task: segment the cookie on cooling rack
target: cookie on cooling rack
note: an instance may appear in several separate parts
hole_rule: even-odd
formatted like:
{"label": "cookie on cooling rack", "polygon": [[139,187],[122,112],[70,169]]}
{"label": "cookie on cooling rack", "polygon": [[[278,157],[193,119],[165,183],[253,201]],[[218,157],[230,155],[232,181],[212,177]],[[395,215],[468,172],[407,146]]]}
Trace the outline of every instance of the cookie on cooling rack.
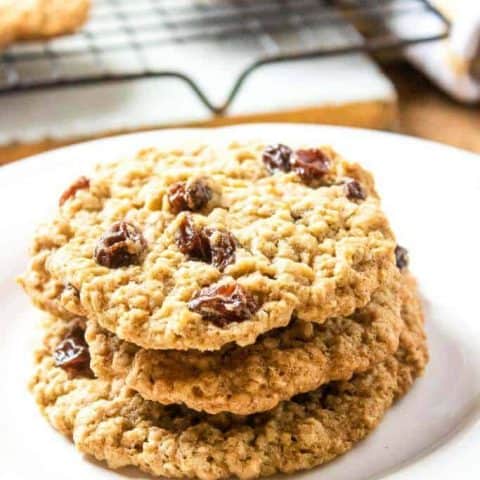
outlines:
{"label": "cookie on cooling rack", "polygon": [[86,21],[90,7],[91,0],[0,0],[0,48],[5,47],[9,44],[16,41],[43,39],[71,33],[79,28]]}

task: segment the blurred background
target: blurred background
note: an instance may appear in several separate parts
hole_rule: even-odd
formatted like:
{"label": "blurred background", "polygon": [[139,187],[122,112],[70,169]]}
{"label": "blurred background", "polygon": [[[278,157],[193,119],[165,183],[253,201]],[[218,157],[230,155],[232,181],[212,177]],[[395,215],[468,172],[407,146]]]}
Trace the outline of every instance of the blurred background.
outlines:
{"label": "blurred background", "polygon": [[31,154],[82,140],[145,129],[178,126],[208,126],[250,122],[299,122],[342,125],[397,131],[480,152],[480,4],[479,0],[217,0],[50,0],[24,1],[0,0],[0,165]]}

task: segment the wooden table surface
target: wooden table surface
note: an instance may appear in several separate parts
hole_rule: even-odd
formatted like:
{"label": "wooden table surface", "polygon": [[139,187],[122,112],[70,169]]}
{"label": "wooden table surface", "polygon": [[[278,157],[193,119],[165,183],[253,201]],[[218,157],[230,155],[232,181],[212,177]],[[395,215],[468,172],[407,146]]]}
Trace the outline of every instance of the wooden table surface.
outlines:
{"label": "wooden table surface", "polygon": [[424,77],[406,64],[397,64],[384,67],[385,73],[393,80],[399,95],[399,124],[397,130],[403,133],[437,141],[480,153],[480,105],[474,106],[467,106],[454,101],[437,89]]}

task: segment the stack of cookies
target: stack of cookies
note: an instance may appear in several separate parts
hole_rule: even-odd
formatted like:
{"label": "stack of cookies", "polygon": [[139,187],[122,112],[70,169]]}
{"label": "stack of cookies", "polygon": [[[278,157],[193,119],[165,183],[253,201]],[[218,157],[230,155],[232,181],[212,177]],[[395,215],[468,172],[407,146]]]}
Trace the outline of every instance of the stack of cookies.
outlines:
{"label": "stack of cookies", "polygon": [[51,222],[39,228],[33,243],[31,264],[20,282],[37,307],[47,312],[31,388],[39,407],[53,427],[72,438],[78,449],[116,468],[132,464],[154,475],[211,480],[230,477],[250,478],[310,468],[329,461],[347,451],[374,429],[397,398],[406,393],[428,360],[421,307],[408,266],[407,252],[397,244],[380,204],[371,175],[357,164],[348,163],[329,147],[299,148],[280,144],[232,143],[212,146],[181,146],[171,150],[145,149],[132,158],[99,165],[91,176],[78,178],[60,197],[57,215]]}

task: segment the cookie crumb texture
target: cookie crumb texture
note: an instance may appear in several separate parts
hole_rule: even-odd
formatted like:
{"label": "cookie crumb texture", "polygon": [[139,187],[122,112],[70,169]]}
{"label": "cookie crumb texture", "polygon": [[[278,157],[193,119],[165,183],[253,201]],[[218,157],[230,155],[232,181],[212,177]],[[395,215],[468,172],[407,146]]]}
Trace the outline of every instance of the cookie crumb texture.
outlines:
{"label": "cookie crumb texture", "polygon": [[[322,148],[322,175],[307,183],[295,169],[271,171],[261,159],[266,145],[234,143],[226,147],[189,147],[166,151],[146,149],[133,158],[98,166],[87,187],[78,189],[64,201],[54,221],[40,228],[34,242],[30,267],[21,282],[36,304],[51,313],[66,318],[78,315],[96,319],[101,326],[121,338],[145,348],[215,350],[231,342],[244,346],[254,343],[257,337],[272,329],[286,326],[294,316],[302,321],[322,323],[329,317],[347,316],[368,303],[382,276],[394,266],[394,237],[380,206],[371,175],[356,164],[349,164],[328,147]],[[242,315],[232,313],[230,322],[215,322],[215,312],[191,308],[196,294],[214,284],[238,285],[236,291],[245,292],[245,302],[236,306]],[[109,245],[120,258],[135,257],[135,263],[109,268],[97,262],[94,253],[102,237],[116,222],[129,222],[146,241],[141,250],[134,242]],[[344,182],[355,180],[361,186],[362,198],[348,198]],[[179,186],[190,193],[180,201],[172,201],[172,194]],[[187,215],[192,231],[203,235],[184,235],[179,243],[179,230],[185,229]],[[226,258],[216,256],[222,246],[227,243],[230,251]]]}
{"label": "cookie crumb texture", "polygon": [[59,431],[71,437],[79,450],[100,460],[105,460],[112,469],[132,465],[152,474],[178,478],[185,477],[213,480],[234,476],[246,479],[270,475],[279,472],[289,473],[313,467],[329,461],[349,450],[375,428],[394,401],[408,391],[416,377],[422,373],[428,357],[423,329],[423,320],[418,300],[412,288],[407,294],[402,311],[404,324],[398,351],[364,373],[359,374],[347,381],[333,382],[313,392],[297,396],[264,413],[242,416],[225,413],[214,415],[200,413],[178,405],[165,406],[145,400],[118,380],[110,381],[86,378],[69,379],[65,371],[55,366],[51,353],[68,330],[68,322],[51,317],[46,320],[44,341],[36,356],[37,368],[30,386],[40,408],[50,423]]}
{"label": "cookie crumb texture", "polygon": [[5,47],[16,41],[35,40],[45,39],[74,32],[86,21],[90,9],[91,1],[87,0],[0,0],[0,48]]}

